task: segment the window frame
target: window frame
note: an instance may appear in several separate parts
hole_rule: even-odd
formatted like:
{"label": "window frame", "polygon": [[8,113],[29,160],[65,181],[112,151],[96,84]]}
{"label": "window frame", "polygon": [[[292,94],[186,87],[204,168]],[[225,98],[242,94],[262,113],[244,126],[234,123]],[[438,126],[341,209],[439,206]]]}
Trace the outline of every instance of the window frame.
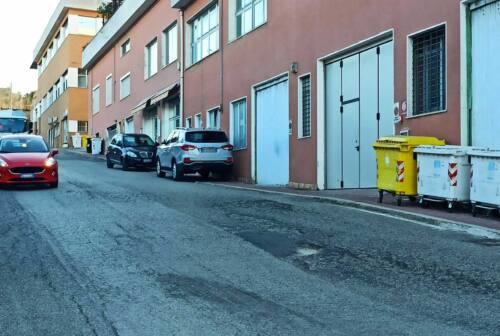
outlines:
{"label": "window frame", "polygon": [[[313,102],[312,93],[312,88],[313,84],[312,73],[307,73],[298,77],[298,102],[297,109],[298,113],[297,118],[297,139],[307,139],[312,137],[312,100]],[[304,122],[303,117],[303,85],[302,80],[307,77],[309,77],[309,131],[309,135],[303,135],[303,123]]]}
{"label": "window frame", "polygon": [[[210,3],[206,6],[200,10],[200,11],[187,21],[190,31],[189,37],[190,41],[189,45],[190,47],[189,60],[188,64],[190,66],[198,63],[219,51],[221,46],[221,41],[220,34],[221,30],[220,13],[220,4],[216,1]],[[194,27],[196,22],[199,21],[200,25],[200,29],[202,29],[202,22],[204,16],[208,16],[209,25],[208,30],[205,34],[201,33],[201,34],[195,43],[195,31]],[[217,24],[214,28],[210,29],[210,12],[215,9],[217,13]],[[217,47],[212,51],[210,51],[210,36],[217,30]],[[203,40],[204,38],[208,38],[208,44],[209,50],[207,55],[203,56],[202,52]],[[201,50],[199,59],[195,59],[195,53],[197,50],[194,46],[200,41],[200,46]]]}
{"label": "window frame", "polygon": [[[100,84],[97,84],[92,90],[91,102],[92,106],[92,115],[94,115],[100,112]],[[97,105],[94,105],[96,100],[94,95],[97,90]]]}
{"label": "window frame", "polygon": [[[190,117],[186,117],[185,121],[186,125],[186,128],[193,128],[193,118],[191,115]],[[188,125],[189,123],[189,127]]]}
{"label": "window frame", "polygon": [[[249,4],[242,8],[238,9],[238,3],[244,0],[234,0],[234,35],[232,40],[236,40],[250,33],[260,27],[266,24],[268,19],[268,0],[254,0],[250,0]],[[251,18],[252,20],[251,29],[244,33],[242,28],[240,32],[242,33],[238,34],[238,17],[243,15],[248,9],[251,9]],[[263,22],[257,25],[255,22],[255,3],[259,2],[262,1],[265,11],[264,19]]]}
{"label": "window frame", "polygon": [[[112,105],[113,104],[114,96],[114,89],[113,74],[109,74],[106,78],[106,82],[105,80],[106,85],[105,102],[105,106],[107,107]],[[112,87],[108,88],[108,80],[110,80],[111,78],[111,86]],[[109,102],[108,100],[109,97]]]}
{"label": "window frame", "polygon": [[[194,123],[194,128],[203,128],[203,119],[201,111],[200,113],[195,114],[193,119]],[[196,123],[198,119],[200,124],[197,127]]]}
{"label": "window frame", "polygon": [[[174,63],[178,60],[179,54],[178,50],[179,44],[179,30],[178,23],[179,22],[175,21],[163,30],[162,35],[162,69]],[[170,44],[169,33],[175,28],[177,33],[175,34],[176,38],[175,44],[176,48],[175,58],[170,61]]]}
{"label": "window frame", "polygon": [[[159,61],[158,56],[159,52],[158,47],[158,39],[159,38],[155,37],[147,44],[146,45],[144,49],[144,79],[147,80],[151,78],[157,74],[159,70]],[[156,62],[153,62],[153,58],[154,52],[152,52],[152,47],[155,46],[156,52]],[[154,72],[152,65],[155,64]]]}
{"label": "window frame", "polygon": [[[129,38],[123,42],[120,46],[120,58],[124,57],[125,56],[131,51],[131,39]],[[128,51],[126,48],[127,44],[128,46]]]}
{"label": "window frame", "polygon": [[[206,111],[206,128],[215,128],[220,129],[221,127],[221,120],[222,120],[221,116],[222,110],[220,106],[216,106],[216,107],[211,108]],[[218,117],[219,127],[211,126],[209,126],[210,116],[210,114],[214,112],[215,111],[217,111],[218,115]]]}
{"label": "window frame", "polygon": [[[447,112],[448,108],[448,42],[448,26],[447,22],[442,22],[407,35],[407,119],[422,117]],[[413,74],[413,44],[414,38],[426,33],[439,29],[440,28],[444,28],[444,67],[443,71],[444,75],[444,100],[445,100],[443,109],[441,109],[434,111],[415,114],[414,109],[414,102],[413,97],[414,97]]]}
{"label": "window frame", "polygon": [[[120,78],[120,101],[124,100],[125,99],[130,96],[131,96],[132,89],[131,74],[132,73],[128,72]],[[123,80],[127,78],[128,77],[129,79],[129,90],[128,95],[124,96],[123,93]]]}
{"label": "window frame", "polygon": [[[248,149],[248,97],[244,96],[234,100],[230,102],[230,122],[229,129],[230,133],[229,140],[234,147],[233,151],[240,151]],[[242,103],[240,102],[244,102],[245,108],[245,116],[243,120],[245,121],[245,125],[244,130],[245,128],[244,146],[240,147],[235,145],[235,133],[234,129],[235,115],[235,104]]]}

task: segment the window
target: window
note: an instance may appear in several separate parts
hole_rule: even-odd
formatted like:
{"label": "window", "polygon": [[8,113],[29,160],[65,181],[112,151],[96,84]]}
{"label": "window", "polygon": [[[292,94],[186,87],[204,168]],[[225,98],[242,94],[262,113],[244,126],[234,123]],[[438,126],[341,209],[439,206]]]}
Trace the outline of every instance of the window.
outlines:
{"label": "window", "polygon": [[87,133],[88,129],[88,122],[86,121],[78,121],[77,128],[78,133]]}
{"label": "window", "polygon": [[130,39],[127,39],[121,46],[120,53],[120,57],[122,57],[126,55],[131,49],[131,44]]}
{"label": "window", "polygon": [[68,71],[67,71],[63,74],[62,79],[63,87],[63,91],[66,91],[68,88]]}
{"label": "window", "polygon": [[112,104],[113,100],[113,78],[111,74],[107,76],[106,81],[106,106],[108,106]]}
{"label": "window", "polygon": [[192,38],[191,48],[192,55],[191,59],[193,64],[197,62],[218,50],[219,46],[219,14],[218,5],[214,5],[201,13],[190,25]]}
{"label": "window", "polygon": [[267,18],[267,0],[236,0],[236,37],[239,37],[247,33],[266,22]]}
{"label": "window", "polygon": [[201,113],[195,115],[194,123],[194,127],[197,128],[201,128],[202,126],[202,117]]}
{"label": "window", "polygon": [[231,120],[231,142],[236,150],[243,149],[247,147],[247,138],[246,109],[247,103],[246,98],[237,101],[232,103]]}
{"label": "window", "polygon": [[299,78],[299,97],[298,108],[299,112],[298,119],[298,137],[302,138],[311,136],[311,75],[306,75]]}
{"label": "window", "polygon": [[87,88],[87,74],[86,70],[82,69],[78,69],[78,87],[81,88]]}
{"label": "window", "polygon": [[411,81],[408,82],[412,92],[408,95],[412,100],[412,115],[417,115],[434,112],[442,111],[446,109],[446,65],[445,26],[441,26],[410,37],[410,54],[412,58],[411,67]]}
{"label": "window", "polygon": [[131,91],[130,77],[130,73],[127,74],[121,78],[120,83],[120,100],[121,100],[129,96]]}
{"label": "window", "polygon": [[188,117],[187,119],[186,117],[186,128],[192,128],[192,117]]}
{"label": "window", "polygon": [[207,113],[207,128],[215,128],[219,129],[220,127],[220,109],[218,108],[214,108],[216,109],[209,110]]}
{"label": "window", "polygon": [[177,46],[178,40],[177,24],[174,25],[166,29],[163,33],[163,52],[162,61],[163,67],[177,60],[178,54]]}
{"label": "window", "polygon": [[193,132],[186,132],[185,137],[186,142],[197,143],[223,143],[228,141],[226,134],[224,132],[204,131],[197,131]]}
{"label": "window", "polygon": [[93,114],[95,114],[99,112],[100,106],[100,88],[98,84],[92,91],[92,110]]}
{"label": "window", "polygon": [[155,74],[157,73],[158,67],[158,57],[157,40],[156,38],[148,44],[145,48],[144,62],[144,78],[147,79],[151,77]]}

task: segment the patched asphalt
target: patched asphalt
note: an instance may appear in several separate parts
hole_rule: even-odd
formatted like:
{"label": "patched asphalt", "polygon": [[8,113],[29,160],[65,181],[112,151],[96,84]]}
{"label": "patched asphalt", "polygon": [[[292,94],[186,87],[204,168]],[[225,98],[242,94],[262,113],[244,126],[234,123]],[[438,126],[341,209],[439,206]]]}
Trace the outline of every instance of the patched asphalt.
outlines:
{"label": "patched asphalt", "polygon": [[157,178],[153,172],[108,170],[102,160],[89,160],[74,154],[63,154],[59,157],[61,181],[59,190],[40,188],[9,188],[0,192],[0,335],[390,335],[500,335],[500,245],[498,240],[434,228],[309,199],[223,188],[198,182],[209,181],[195,178],[180,182]]}

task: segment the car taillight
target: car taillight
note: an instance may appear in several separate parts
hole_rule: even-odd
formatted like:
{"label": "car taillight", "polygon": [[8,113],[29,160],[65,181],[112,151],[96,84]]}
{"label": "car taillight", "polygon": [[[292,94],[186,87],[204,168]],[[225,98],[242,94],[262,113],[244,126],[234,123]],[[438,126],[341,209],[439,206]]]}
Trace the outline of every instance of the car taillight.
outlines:
{"label": "car taillight", "polygon": [[179,147],[181,148],[180,149],[184,151],[188,151],[195,150],[196,148],[195,146],[191,145],[183,145]]}
{"label": "car taillight", "polygon": [[222,149],[226,150],[231,151],[234,149],[234,146],[230,144],[229,144],[222,146]]}
{"label": "car taillight", "polygon": [[183,161],[184,164],[190,164],[194,162],[189,158],[184,158]]}
{"label": "car taillight", "polygon": [[235,160],[231,157],[230,157],[226,159],[225,162],[225,163],[232,164],[234,161]]}

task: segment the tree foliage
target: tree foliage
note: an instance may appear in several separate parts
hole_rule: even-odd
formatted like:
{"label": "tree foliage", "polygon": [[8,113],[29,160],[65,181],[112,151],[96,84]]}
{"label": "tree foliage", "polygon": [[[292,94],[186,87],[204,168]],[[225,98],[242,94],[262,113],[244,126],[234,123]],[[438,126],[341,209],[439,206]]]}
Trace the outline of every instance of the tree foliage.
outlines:
{"label": "tree foliage", "polygon": [[[32,108],[32,104],[35,96],[35,92],[24,94],[19,93],[21,92],[12,92],[12,107],[15,109],[29,110]],[[0,88],[0,109],[6,109],[11,108],[11,93],[10,88]]]}
{"label": "tree foliage", "polygon": [[103,1],[97,10],[99,14],[101,14],[104,23],[105,23],[110,19],[123,3],[125,1],[123,0],[109,0],[107,1]]}

